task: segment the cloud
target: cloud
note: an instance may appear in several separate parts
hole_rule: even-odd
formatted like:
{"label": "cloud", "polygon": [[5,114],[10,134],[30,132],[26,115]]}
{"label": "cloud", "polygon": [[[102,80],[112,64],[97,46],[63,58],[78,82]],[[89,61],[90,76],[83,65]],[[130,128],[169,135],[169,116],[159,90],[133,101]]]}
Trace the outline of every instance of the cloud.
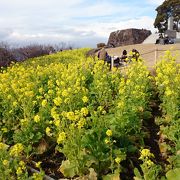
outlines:
{"label": "cloud", "polygon": [[12,30],[10,29],[0,29],[0,41],[4,41],[5,40],[9,37],[12,32]]}
{"label": "cloud", "polygon": [[148,3],[155,5],[160,5],[166,0],[147,0]]}
{"label": "cloud", "polygon": [[53,28],[45,27],[46,31],[38,30],[40,32],[27,33],[21,32],[17,30],[9,33],[5,36],[6,41],[14,43],[14,42],[27,43],[34,43],[32,42],[41,43],[48,43],[55,44],[61,42],[67,42],[77,47],[96,47],[96,43],[102,42],[107,43],[109,35],[113,31],[130,28],[149,29],[153,31],[155,30],[151,26],[154,20],[153,19],[146,16],[138,18],[134,19],[129,19],[125,21],[121,21],[117,19],[109,23],[110,22],[97,23],[99,22],[84,23],[86,22],[76,25],[71,25]]}
{"label": "cloud", "polygon": [[[63,0],[33,0],[29,1],[19,0],[0,0],[0,25],[1,29],[0,34],[0,39],[5,39],[10,42],[14,42],[18,41],[23,42],[35,41],[44,42],[72,42],[78,45],[95,46],[100,41],[107,42],[109,34],[113,31],[129,28],[144,28],[154,30],[153,25],[154,19],[146,14],[152,11],[152,6],[147,5],[147,1],[150,3],[157,3],[157,1],[148,0],[139,2],[131,0],[126,2],[119,0],[114,0],[110,1],[106,0],[75,0],[71,1]],[[11,32],[6,30],[11,29]]]}

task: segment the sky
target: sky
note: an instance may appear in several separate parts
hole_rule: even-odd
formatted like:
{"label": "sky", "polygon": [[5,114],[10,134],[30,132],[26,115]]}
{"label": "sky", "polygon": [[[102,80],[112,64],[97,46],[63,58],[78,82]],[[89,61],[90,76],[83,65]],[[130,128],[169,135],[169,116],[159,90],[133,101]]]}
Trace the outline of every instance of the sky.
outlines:
{"label": "sky", "polygon": [[153,26],[154,20],[156,16],[156,12],[155,9],[165,0],[26,0],[0,0],[0,42],[5,42],[15,44],[30,44],[34,43],[45,44],[63,44],[70,45],[74,47],[96,47],[96,44],[102,42],[107,43],[110,33],[114,31],[130,28],[148,29],[155,33],[156,30]]}

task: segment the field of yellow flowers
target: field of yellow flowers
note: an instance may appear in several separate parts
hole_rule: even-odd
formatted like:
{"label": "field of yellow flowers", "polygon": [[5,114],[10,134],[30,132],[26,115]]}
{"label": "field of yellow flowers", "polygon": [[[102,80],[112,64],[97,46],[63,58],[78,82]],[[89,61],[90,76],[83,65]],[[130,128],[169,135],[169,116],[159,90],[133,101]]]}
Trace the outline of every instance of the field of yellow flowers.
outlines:
{"label": "field of yellow flowers", "polygon": [[[156,76],[151,76],[143,61],[133,61],[128,66],[118,69],[115,68],[110,71],[108,65],[101,60],[85,57],[86,52],[90,49],[73,50],[65,51],[59,53],[28,60],[22,63],[15,63],[6,68],[1,68],[0,77],[0,179],[6,180],[15,179],[23,180],[56,179],[62,178],[77,179],[88,179],[92,180],[101,179],[107,180],[112,179],[122,179],[151,180],[161,179],[176,180],[180,179],[180,89],[180,66],[175,62],[175,58],[171,56],[170,52],[167,52],[162,61],[156,65]],[[149,133],[145,124],[151,119],[159,128],[159,139],[155,139],[160,152],[161,161],[157,161],[157,154],[153,154],[153,147],[149,144],[145,143],[144,139],[149,137]],[[158,105],[161,116],[156,117],[154,115],[150,105],[156,97],[159,101]]]}

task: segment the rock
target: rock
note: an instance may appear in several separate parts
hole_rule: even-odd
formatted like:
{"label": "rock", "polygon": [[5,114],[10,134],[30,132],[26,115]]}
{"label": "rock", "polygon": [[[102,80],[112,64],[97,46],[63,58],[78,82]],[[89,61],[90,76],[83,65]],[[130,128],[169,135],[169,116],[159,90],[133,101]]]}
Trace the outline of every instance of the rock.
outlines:
{"label": "rock", "polygon": [[97,48],[89,50],[86,54],[86,57],[90,57],[95,58],[96,54],[101,48]]}
{"label": "rock", "polygon": [[101,48],[106,46],[106,44],[104,43],[98,43],[97,46],[97,48]]}
{"label": "rock", "polygon": [[109,37],[107,45],[109,46],[107,47],[115,47],[127,45],[138,44],[142,43],[151,33],[151,31],[150,30],[142,29],[136,29],[132,28],[132,29],[119,30],[114,32],[111,32]]}

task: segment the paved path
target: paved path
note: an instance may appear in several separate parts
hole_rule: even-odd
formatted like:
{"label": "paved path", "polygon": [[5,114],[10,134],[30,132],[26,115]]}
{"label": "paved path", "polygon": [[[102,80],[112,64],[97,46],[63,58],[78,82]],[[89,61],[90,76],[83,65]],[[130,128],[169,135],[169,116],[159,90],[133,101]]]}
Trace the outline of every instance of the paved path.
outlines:
{"label": "paved path", "polygon": [[[121,56],[123,50],[126,49],[128,53],[133,49],[135,48],[136,49],[140,52],[141,55],[148,67],[152,68],[155,64],[156,62],[157,59],[157,61],[161,59],[162,56],[166,50],[171,50],[171,51],[173,55],[177,54],[177,58],[176,58],[180,63],[180,43],[176,44],[165,45],[147,44],[138,44],[134,45],[122,46],[114,48],[108,48],[107,51],[111,56]],[[155,51],[156,49],[156,59],[155,61]]]}

